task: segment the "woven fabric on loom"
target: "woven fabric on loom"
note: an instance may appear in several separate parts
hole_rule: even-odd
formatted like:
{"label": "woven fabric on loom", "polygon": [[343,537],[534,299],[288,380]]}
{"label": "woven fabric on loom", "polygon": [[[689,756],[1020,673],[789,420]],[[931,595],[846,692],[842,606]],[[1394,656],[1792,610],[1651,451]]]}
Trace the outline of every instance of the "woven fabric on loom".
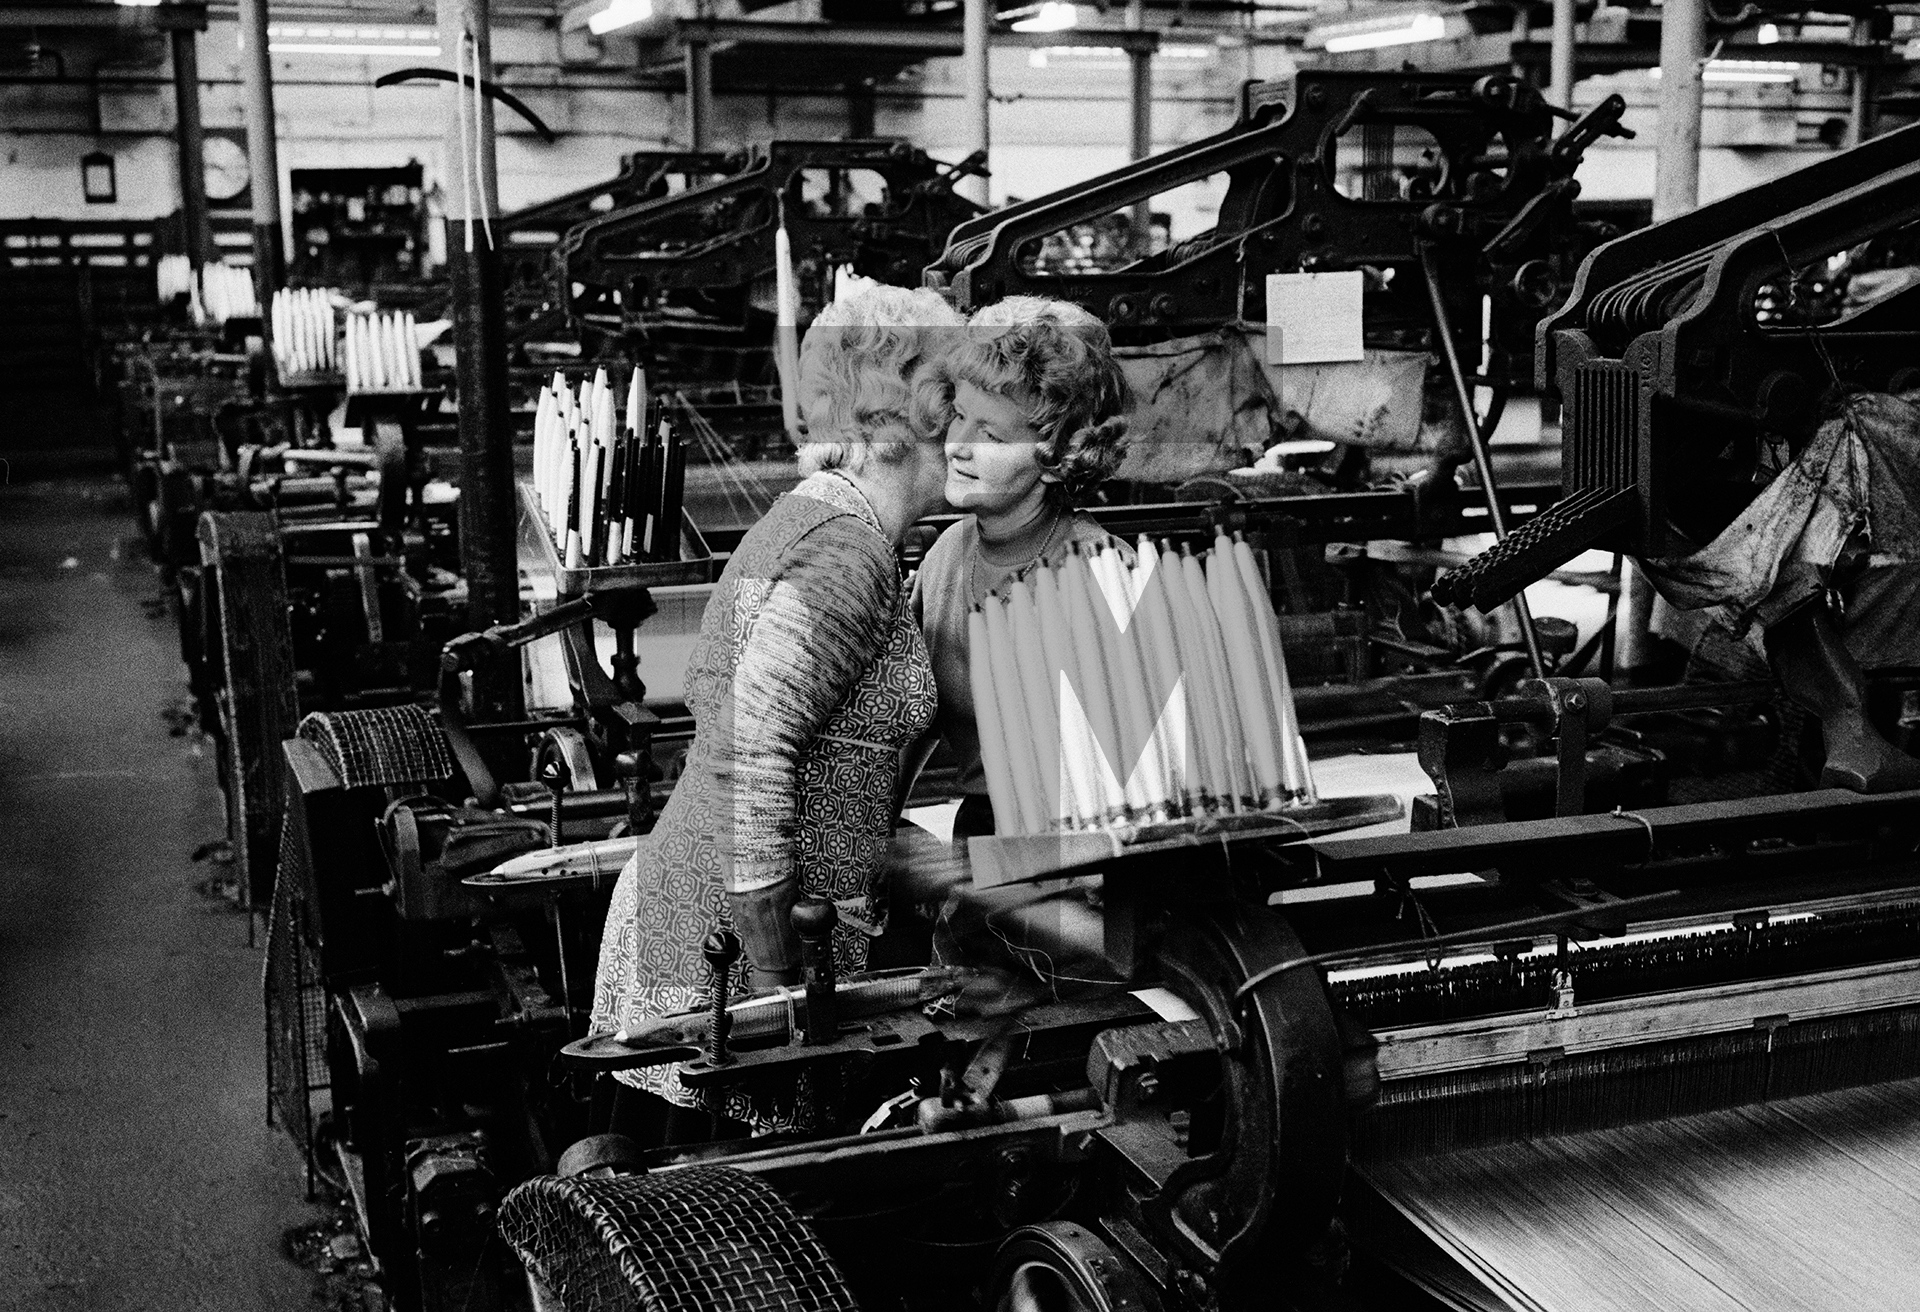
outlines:
{"label": "woven fabric on loom", "polygon": [[428,783],[448,779],[454,772],[454,763],[437,720],[421,706],[407,705],[359,711],[309,714],[299,725],[298,736],[318,747],[346,787]]}
{"label": "woven fabric on loom", "polygon": [[[1902,1312],[1920,1307],[1920,1081],[1903,1081],[1658,1122],[1366,1166],[1363,1174],[1374,1191],[1457,1266],[1454,1277],[1420,1282],[1448,1288],[1456,1305],[1564,1312]],[[1485,1298],[1462,1298],[1459,1273],[1483,1284]]]}

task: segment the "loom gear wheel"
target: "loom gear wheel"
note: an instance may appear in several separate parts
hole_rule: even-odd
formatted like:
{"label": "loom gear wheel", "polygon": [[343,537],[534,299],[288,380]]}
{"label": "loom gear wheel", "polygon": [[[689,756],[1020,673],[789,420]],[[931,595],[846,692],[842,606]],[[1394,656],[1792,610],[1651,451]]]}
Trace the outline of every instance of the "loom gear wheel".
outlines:
{"label": "loom gear wheel", "polygon": [[1144,1218],[1171,1244],[1182,1265],[1214,1286],[1222,1309],[1276,1307],[1276,1282],[1304,1286],[1325,1280],[1334,1250],[1334,1216],[1345,1171],[1347,1100],[1342,1037],[1319,972],[1308,969],[1281,972],[1238,1000],[1239,986],[1267,967],[1307,955],[1290,923],[1266,907],[1234,905],[1179,916],[1170,926],[1160,955],[1165,982],[1208,1022],[1220,1052],[1220,1093],[1208,1119],[1218,1124],[1217,1139],[1177,1166],[1143,1207]]}
{"label": "loom gear wheel", "polygon": [[985,1306],[995,1312],[1159,1312],[1161,1305],[1151,1286],[1103,1240],[1078,1224],[1056,1221],[1016,1229],[999,1247]]}

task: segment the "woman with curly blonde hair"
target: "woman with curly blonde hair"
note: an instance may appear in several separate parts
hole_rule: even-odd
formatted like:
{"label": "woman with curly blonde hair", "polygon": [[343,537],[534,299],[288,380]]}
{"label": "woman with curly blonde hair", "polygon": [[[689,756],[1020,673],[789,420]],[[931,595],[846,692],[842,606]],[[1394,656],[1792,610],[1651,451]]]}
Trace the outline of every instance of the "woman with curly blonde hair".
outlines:
{"label": "woman with curly blonde hair", "polygon": [[[732,983],[736,990],[797,982],[800,951],[790,915],[799,897],[831,900],[839,913],[831,947],[841,974],[862,970],[888,922],[888,894],[881,863],[891,840],[901,753],[926,729],[937,704],[930,665],[898,571],[895,549],[911,524],[940,506],[946,464],[938,441],[949,415],[942,361],[960,328],[959,316],[931,292],[877,286],[836,304],[813,321],[802,353],[800,387],[811,440],[802,455],[809,475],[748,531],[717,582],[686,672],[685,698],[697,726],[682,774],[656,825],[620,875],[605,924],[592,1015],[595,1032],[612,1033],[704,1004],[708,987],[701,940],[714,925],[731,926],[745,946]],[[609,1127],[652,1143],[707,1136],[706,1114],[683,1115],[699,1101],[665,1066],[619,1073]],[[821,1130],[830,1107],[804,1078],[727,1091],[719,1107],[732,1131]]]}
{"label": "woman with curly blonde hair", "polygon": [[968,614],[990,594],[1042,566],[1060,565],[1074,544],[1097,550],[1111,541],[1131,565],[1134,553],[1079,508],[1101,482],[1115,474],[1125,453],[1130,394],[1104,323],[1074,304],[1035,297],[1013,297],[977,312],[947,360],[954,417],[947,431],[947,502],[968,515],[941,535],[929,551],[916,578],[914,600],[940,692],[936,727],[958,759],[962,806],[954,828],[956,836],[994,832],[969,681]]}

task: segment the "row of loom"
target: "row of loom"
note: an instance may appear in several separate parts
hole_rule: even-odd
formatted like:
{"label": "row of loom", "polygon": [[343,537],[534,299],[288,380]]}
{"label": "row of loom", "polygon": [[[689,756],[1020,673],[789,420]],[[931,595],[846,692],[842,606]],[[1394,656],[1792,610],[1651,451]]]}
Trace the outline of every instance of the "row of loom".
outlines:
{"label": "row of loom", "polygon": [[687,451],[664,411],[651,435],[647,429],[647,391],[644,371],[636,367],[630,375],[624,428],[619,421],[606,369],[598,368],[593,378],[572,387],[559,372],[541,392],[535,419],[534,490],[555,545],[568,569],[617,565],[638,560],[677,560]]}
{"label": "row of loom", "polygon": [[348,392],[371,392],[420,390],[423,383],[415,320],[411,313],[398,311],[348,315],[345,321],[344,346],[344,369]]}
{"label": "row of loom", "polygon": [[270,312],[273,351],[281,371],[288,374],[310,374],[339,370],[339,348],[335,332],[333,293],[330,289],[310,288],[304,289],[282,288],[274,292]]}
{"label": "row of loom", "polygon": [[1317,800],[1285,666],[1277,620],[1248,543],[1222,535],[1201,555],[1140,539],[1136,565],[1128,566],[1112,545],[1084,555],[1076,544],[1059,568],[1040,568],[991,597],[969,617],[971,684],[997,832],[1004,835],[1098,828],[1284,808]]}

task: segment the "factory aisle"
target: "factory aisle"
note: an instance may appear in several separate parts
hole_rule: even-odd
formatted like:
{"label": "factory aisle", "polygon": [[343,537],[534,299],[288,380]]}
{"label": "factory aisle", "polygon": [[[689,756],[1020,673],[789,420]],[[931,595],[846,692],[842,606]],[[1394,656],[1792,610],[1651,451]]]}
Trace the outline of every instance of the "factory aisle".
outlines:
{"label": "factory aisle", "polygon": [[187,692],[172,620],[160,606],[160,580],[145,559],[117,483],[106,478],[0,486],[0,1311],[261,1312],[312,1307],[315,1276],[283,1256],[283,1231],[313,1219],[293,1145],[265,1123],[259,950],[248,946],[247,919],[196,887],[218,872],[191,854],[224,829],[212,758],[195,735],[169,732]]}

